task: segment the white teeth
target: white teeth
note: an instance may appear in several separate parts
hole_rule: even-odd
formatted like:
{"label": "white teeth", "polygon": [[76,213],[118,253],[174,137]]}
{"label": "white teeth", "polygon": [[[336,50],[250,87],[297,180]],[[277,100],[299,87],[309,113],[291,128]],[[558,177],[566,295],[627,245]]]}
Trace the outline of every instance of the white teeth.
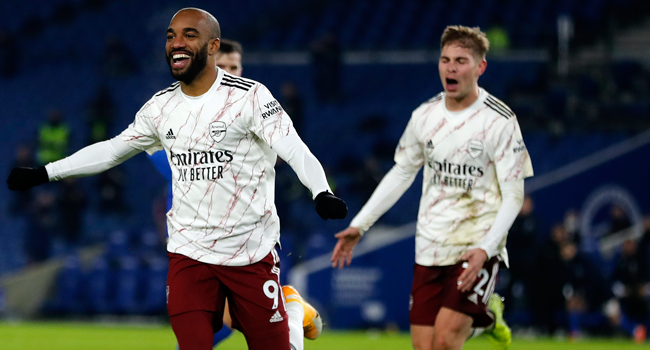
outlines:
{"label": "white teeth", "polygon": [[174,59],[190,58],[190,56],[186,54],[175,54],[171,57]]}

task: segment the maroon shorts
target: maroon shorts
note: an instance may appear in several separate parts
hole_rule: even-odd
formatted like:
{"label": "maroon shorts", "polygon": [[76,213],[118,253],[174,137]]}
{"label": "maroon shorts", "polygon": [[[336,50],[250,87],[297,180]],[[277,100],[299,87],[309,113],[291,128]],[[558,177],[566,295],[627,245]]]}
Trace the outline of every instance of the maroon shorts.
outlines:
{"label": "maroon shorts", "polygon": [[169,270],[167,280],[167,306],[170,317],[186,312],[201,310],[215,313],[215,325],[220,326],[223,315],[225,299],[228,299],[233,328],[240,330],[248,338],[267,338],[273,335],[286,333],[288,342],[288,319],[279,280],[279,258],[276,251],[272,250],[265,258],[258,262],[247,266],[220,266],[200,262],[179,254],[169,253]]}
{"label": "maroon shorts", "polygon": [[499,267],[499,257],[494,257],[486,262],[480,271],[474,288],[467,292],[460,292],[457,288],[457,281],[463,270],[462,263],[449,266],[435,266],[429,267],[415,264],[414,271],[414,277],[410,300],[410,324],[415,325],[434,325],[439,311],[442,306],[465,314],[473,318],[473,327],[486,327],[494,321],[487,311],[487,303],[494,290]]}

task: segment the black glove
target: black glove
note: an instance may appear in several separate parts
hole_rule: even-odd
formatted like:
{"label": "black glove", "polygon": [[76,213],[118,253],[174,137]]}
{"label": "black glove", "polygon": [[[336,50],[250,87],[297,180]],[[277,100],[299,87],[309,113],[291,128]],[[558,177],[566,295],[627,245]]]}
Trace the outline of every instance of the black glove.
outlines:
{"label": "black glove", "polygon": [[37,168],[19,167],[13,168],[7,180],[8,188],[13,191],[24,191],[36,186],[49,182],[49,177],[47,171],[44,166]]}
{"label": "black glove", "polygon": [[346,217],[347,213],[347,206],[345,202],[341,199],[326,191],[319,193],[315,199],[316,205],[315,209],[321,218],[325,220],[330,219],[342,219]]}

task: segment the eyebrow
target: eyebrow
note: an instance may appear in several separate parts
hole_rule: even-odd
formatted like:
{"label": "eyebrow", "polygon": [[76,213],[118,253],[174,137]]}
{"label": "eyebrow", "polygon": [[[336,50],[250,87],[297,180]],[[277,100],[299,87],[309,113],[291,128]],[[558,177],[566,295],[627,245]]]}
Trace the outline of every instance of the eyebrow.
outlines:
{"label": "eyebrow", "polygon": [[[185,33],[193,31],[191,32],[194,32],[199,33],[198,29],[190,27],[186,28],[183,28],[183,32]],[[175,33],[175,32],[172,28],[168,28],[167,31],[167,33]]]}

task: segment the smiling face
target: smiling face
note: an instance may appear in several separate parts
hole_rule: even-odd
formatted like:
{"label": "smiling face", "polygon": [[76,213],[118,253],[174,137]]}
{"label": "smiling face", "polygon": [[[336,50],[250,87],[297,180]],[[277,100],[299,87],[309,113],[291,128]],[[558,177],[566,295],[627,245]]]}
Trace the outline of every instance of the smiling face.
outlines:
{"label": "smiling face", "polygon": [[209,66],[208,61],[214,59],[214,55],[219,46],[219,39],[213,37],[207,20],[204,14],[198,11],[188,10],[180,12],[173,18],[167,31],[166,54],[166,60],[170,68],[172,76],[176,79],[186,84],[190,84]]}
{"label": "smiling face", "polygon": [[447,98],[453,100],[457,104],[470,106],[478,96],[478,77],[483,74],[487,65],[486,60],[474,54],[471,49],[462,47],[455,41],[443,47],[439,61],[439,73]]}

